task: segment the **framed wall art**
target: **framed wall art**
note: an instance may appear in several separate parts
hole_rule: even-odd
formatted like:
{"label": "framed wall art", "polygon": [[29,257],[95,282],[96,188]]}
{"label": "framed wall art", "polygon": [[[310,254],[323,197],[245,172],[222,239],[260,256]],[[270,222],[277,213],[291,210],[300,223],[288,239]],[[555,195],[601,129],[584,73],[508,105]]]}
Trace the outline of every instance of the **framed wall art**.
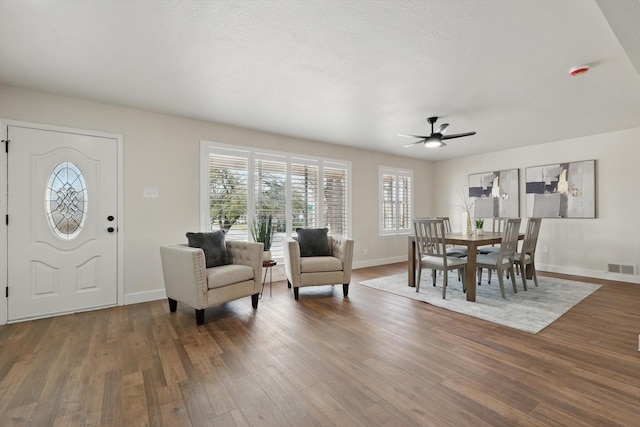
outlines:
{"label": "framed wall art", "polygon": [[526,168],[525,178],[526,182],[526,212],[528,217],[563,218],[596,218],[596,189],[595,160],[553,164]]}
{"label": "framed wall art", "polygon": [[478,218],[505,217],[519,217],[519,169],[510,169],[506,170],[480,173],[469,175],[469,196],[473,204],[473,217]]}

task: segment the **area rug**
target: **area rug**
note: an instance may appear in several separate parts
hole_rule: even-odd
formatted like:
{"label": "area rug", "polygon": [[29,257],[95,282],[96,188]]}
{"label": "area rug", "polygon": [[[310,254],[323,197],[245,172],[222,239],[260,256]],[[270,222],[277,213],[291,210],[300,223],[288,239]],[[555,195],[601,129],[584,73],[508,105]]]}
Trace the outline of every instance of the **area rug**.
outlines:
{"label": "area rug", "polygon": [[516,276],[518,293],[514,294],[510,279],[505,281],[506,300],[502,298],[497,278],[494,271],[491,284],[487,284],[486,273],[483,278],[482,286],[477,287],[476,302],[468,302],[462,290],[462,286],[455,276],[449,278],[449,284],[447,288],[446,299],[442,299],[442,274],[437,275],[437,285],[433,287],[430,271],[423,272],[419,294],[414,288],[407,285],[407,274],[398,274],[360,282],[359,284],[423,302],[453,311],[534,334],[539,332],[556,320],[582,300],[598,289],[602,285],[538,276],[539,287],[534,286],[533,280],[527,280],[528,291],[523,290],[520,276]]}

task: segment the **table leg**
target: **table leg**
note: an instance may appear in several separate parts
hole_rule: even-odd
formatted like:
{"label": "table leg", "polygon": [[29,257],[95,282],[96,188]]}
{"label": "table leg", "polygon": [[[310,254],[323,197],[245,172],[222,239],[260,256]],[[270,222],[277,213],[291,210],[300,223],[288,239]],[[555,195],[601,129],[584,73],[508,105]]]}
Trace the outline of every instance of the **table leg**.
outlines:
{"label": "table leg", "polygon": [[[531,264],[527,264],[526,266],[525,264],[525,272],[524,272],[526,279],[530,280],[533,279],[533,267]],[[521,274],[523,274],[522,271]]]}
{"label": "table leg", "polygon": [[466,297],[467,301],[474,302],[476,301],[476,265],[477,245],[470,243],[467,248],[467,262],[465,282],[466,288]]}

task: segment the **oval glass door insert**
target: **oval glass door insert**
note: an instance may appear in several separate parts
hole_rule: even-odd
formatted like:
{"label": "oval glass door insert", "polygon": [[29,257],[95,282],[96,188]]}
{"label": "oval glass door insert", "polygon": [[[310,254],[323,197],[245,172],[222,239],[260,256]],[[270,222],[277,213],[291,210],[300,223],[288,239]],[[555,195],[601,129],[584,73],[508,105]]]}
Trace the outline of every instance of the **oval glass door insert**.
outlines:
{"label": "oval glass door insert", "polygon": [[66,161],[58,164],[50,174],[45,192],[45,201],[46,213],[49,225],[54,234],[61,239],[70,240],[76,237],[82,230],[86,218],[88,203],[88,195],[84,177],[79,168],[74,163]]}

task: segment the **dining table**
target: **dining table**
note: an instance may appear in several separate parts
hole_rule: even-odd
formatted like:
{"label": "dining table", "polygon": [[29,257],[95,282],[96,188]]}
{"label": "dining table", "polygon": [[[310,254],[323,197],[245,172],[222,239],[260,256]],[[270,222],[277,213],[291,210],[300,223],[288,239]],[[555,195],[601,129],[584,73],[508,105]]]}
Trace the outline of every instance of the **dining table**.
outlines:
{"label": "dining table", "polygon": [[[467,258],[466,275],[464,278],[466,290],[466,300],[472,302],[476,302],[476,261],[477,249],[482,246],[500,244],[502,239],[502,233],[485,231],[481,234],[466,234],[457,232],[445,234],[445,243],[457,246],[463,246],[467,248]],[[411,235],[408,238],[408,285],[415,288],[416,280],[416,272],[417,260],[415,236]],[[524,240],[524,234],[519,232],[518,240]],[[526,271],[527,277],[531,274]]]}

